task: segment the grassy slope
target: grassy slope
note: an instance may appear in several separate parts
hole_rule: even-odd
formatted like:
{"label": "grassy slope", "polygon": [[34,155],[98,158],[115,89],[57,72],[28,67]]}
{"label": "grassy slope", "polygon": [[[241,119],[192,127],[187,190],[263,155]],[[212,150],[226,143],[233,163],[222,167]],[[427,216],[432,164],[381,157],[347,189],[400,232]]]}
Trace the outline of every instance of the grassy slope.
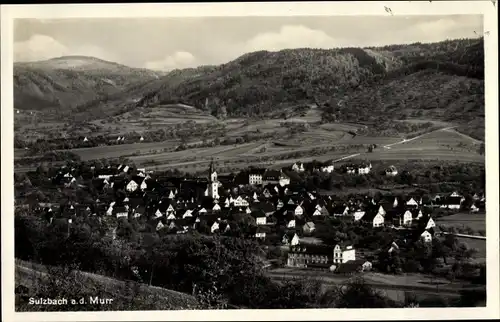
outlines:
{"label": "grassy slope", "polygon": [[[188,309],[196,308],[198,304],[197,300],[191,295],[161,288],[133,282],[129,283],[100,275],[78,271],[78,281],[85,287],[101,290],[93,296],[100,296],[114,299],[114,305],[134,309],[134,306],[130,306],[136,297],[141,296],[153,298],[155,299],[154,309],[163,310]],[[32,290],[47,282],[47,267],[39,264],[24,261],[16,259],[15,279],[16,285],[22,285]],[[21,302],[17,304],[18,309],[22,309],[26,303]],[[107,310],[113,308],[104,308]]]}

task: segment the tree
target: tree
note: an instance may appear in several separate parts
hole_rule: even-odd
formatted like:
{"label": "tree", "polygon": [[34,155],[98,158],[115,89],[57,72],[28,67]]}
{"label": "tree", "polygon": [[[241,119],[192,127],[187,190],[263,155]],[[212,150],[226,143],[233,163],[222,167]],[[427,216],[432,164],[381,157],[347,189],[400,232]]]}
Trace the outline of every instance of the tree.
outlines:
{"label": "tree", "polygon": [[395,305],[392,301],[385,297],[370,286],[361,278],[357,278],[341,286],[337,290],[337,300],[336,307],[341,308],[383,308],[394,307]]}

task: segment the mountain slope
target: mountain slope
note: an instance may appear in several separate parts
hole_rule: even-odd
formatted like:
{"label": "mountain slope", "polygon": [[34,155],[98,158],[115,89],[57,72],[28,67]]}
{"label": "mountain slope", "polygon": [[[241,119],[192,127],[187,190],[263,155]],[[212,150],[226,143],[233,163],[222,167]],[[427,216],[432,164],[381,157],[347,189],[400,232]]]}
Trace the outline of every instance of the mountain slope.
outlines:
{"label": "mountain slope", "polygon": [[[246,54],[226,64],[195,69],[176,71],[156,80],[128,89],[105,102],[96,101],[86,105],[82,110],[92,109],[103,112],[130,110],[139,107],[149,107],[163,104],[181,102],[202,109],[216,111],[225,107],[229,116],[250,116],[254,115],[277,116],[286,106],[314,102],[322,104],[333,99],[338,100],[357,95],[358,91],[364,91],[382,86],[388,81],[394,80],[393,85],[398,86],[397,80],[422,71],[432,71],[428,76],[435,79],[434,85],[439,87],[439,79],[443,73],[453,77],[463,77],[481,82],[484,77],[484,52],[482,39],[459,39],[430,44],[395,45],[376,48],[311,49],[307,48],[274,52],[262,51]],[[366,107],[364,113],[372,112]],[[369,103],[371,98],[364,96]]]}
{"label": "mountain slope", "polygon": [[79,56],[65,56],[44,61],[14,64],[14,101],[16,109],[30,109],[43,110],[48,108],[59,109],[73,108],[85,102],[110,93],[119,92],[136,83],[141,83],[158,78],[161,74],[145,69],[138,69],[98,59],[93,57]]}

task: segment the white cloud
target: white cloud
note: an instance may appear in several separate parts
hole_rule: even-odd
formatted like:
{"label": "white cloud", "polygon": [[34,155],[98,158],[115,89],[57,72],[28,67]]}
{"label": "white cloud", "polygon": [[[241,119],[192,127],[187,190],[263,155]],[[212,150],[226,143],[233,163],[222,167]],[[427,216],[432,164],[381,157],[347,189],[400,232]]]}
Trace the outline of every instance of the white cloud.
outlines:
{"label": "white cloud", "polygon": [[244,49],[246,52],[262,50],[276,51],[284,49],[299,48],[309,47],[312,48],[330,48],[342,46],[342,41],[333,38],[321,30],[311,29],[301,25],[285,25],[277,32],[269,32],[258,34],[245,43]]}
{"label": "white cloud", "polygon": [[14,61],[18,62],[20,61],[24,62],[44,60],[62,56],[77,55],[90,56],[111,61],[115,61],[115,56],[99,47],[92,45],[84,45],[73,48],[71,48],[63,44],[49,36],[36,34],[26,41],[16,42],[14,45]]}
{"label": "white cloud", "polygon": [[167,56],[161,60],[151,61],[146,63],[145,67],[149,69],[167,71],[179,68],[179,69],[192,67],[196,67],[196,59],[191,53],[183,51],[178,51],[171,55]]}
{"label": "white cloud", "polygon": [[16,42],[14,45],[14,61],[32,61],[43,60],[61,56],[68,55],[69,49],[64,45],[57,41],[51,37],[43,35],[33,35],[30,39],[20,42]]}

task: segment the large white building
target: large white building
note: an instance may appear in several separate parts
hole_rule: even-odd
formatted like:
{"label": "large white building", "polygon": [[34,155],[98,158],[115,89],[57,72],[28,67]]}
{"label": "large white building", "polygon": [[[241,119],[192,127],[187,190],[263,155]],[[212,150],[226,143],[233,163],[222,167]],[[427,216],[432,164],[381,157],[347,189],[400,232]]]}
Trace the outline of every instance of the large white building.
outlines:
{"label": "large white building", "polygon": [[347,262],[350,261],[356,260],[356,254],[355,249],[351,246],[346,246],[336,245],[333,252],[333,263],[336,264],[342,264]]}

